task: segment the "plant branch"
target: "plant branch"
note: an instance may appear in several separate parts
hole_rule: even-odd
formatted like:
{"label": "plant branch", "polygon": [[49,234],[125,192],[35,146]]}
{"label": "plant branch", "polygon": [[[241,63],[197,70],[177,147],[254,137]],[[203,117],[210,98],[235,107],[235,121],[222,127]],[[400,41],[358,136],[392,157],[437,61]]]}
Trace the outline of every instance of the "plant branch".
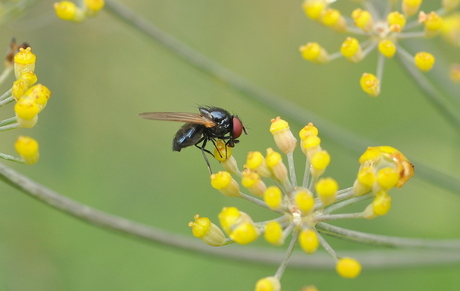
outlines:
{"label": "plant branch", "polygon": [[[13,187],[38,200],[56,209],[81,220],[102,228],[170,247],[193,252],[221,258],[261,264],[278,265],[285,257],[285,252],[272,249],[257,248],[234,246],[228,246],[219,248],[206,245],[201,240],[165,231],[155,227],[145,225],[98,210],[65,197],[0,163],[0,178]],[[460,262],[460,252],[445,252],[425,250],[421,253],[402,252],[398,251],[370,252],[361,251],[356,253],[348,252],[348,254],[360,260],[363,265],[373,268],[419,266],[423,264],[435,265]],[[335,267],[328,255],[320,253],[308,257],[303,253],[297,252],[290,258],[289,267],[302,268],[329,269]],[[368,237],[381,240],[388,243],[383,243],[379,245],[389,245],[388,241],[393,241],[392,246],[412,246],[421,247],[420,241],[424,241],[423,246],[429,248],[442,248],[459,249],[457,240],[446,241],[407,239],[368,235]],[[330,234],[336,232],[336,236],[343,235],[343,229],[330,226],[324,223],[319,223],[324,233]],[[362,233],[348,231],[357,237],[364,235]],[[359,240],[363,242],[364,238]]]}

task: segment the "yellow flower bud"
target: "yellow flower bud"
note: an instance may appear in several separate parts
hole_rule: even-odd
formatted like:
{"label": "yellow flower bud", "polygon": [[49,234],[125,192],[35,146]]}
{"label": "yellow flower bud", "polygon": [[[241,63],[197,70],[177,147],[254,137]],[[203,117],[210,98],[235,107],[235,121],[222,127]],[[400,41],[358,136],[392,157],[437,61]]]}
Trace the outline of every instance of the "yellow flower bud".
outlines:
{"label": "yellow flower bud", "polygon": [[31,48],[27,47],[26,49],[22,48],[19,48],[19,52],[14,56],[14,67],[15,75],[16,79],[19,79],[23,73],[25,73],[34,72],[36,60],[36,56],[31,52]]}
{"label": "yellow flower bud", "polygon": [[338,185],[336,181],[334,179],[330,178],[321,178],[316,184],[315,188],[317,196],[318,196],[325,206],[326,206],[335,202],[338,189]]}
{"label": "yellow flower bud", "polygon": [[264,237],[266,241],[273,245],[278,246],[282,245],[284,242],[283,234],[283,230],[280,224],[276,221],[269,221],[265,226]]}
{"label": "yellow flower bud", "polygon": [[192,228],[192,232],[194,236],[203,240],[207,244],[213,246],[222,246],[226,244],[225,236],[221,229],[210,221],[208,217],[200,217],[198,214],[194,216],[194,222],[190,222],[188,225]]}
{"label": "yellow flower bud", "polygon": [[300,51],[303,58],[309,61],[319,64],[323,64],[328,62],[329,60],[329,56],[326,50],[317,43],[315,42],[310,42],[305,45],[300,47],[299,50]]}
{"label": "yellow flower bud", "polygon": [[375,75],[374,75],[370,73],[364,73],[360,80],[361,89],[372,97],[377,97],[380,93],[380,82]]}
{"label": "yellow flower bud", "polygon": [[308,254],[313,254],[317,249],[319,245],[319,241],[317,233],[314,230],[310,229],[305,229],[303,230],[302,230],[299,236],[299,242],[302,249]]}
{"label": "yellow flower bud", "polygon": [[290,130],[289,125],[287,122],[279,117],[271,120],[270,132],[271,132],[278,147],[283,153],[287,154],[293,152],[297,144],[297,140],[296,139]]}
{"label": "yellow flower bud", "polygon": [[349,279],[355,278],[359,275],[361,271],[361,267],[360,263],[356,260],[352,258],[345,257],[338,260],[336,266],[336,270],[338,274],[344,278],[351,278]]}
{"label": "yellow flower bud", "polygon": [[231,197],[239,197],[240,195],[240,191],[238,183],[235,181],[229,173],[224,171],[221,171],[215,174],[211,174],[211,183],[212,187],[220,191],[223,195]]}
{"label": "yellow flower bud", "polygon": [[30,165],[34,164],[38,161],[39,157],[39,147],[38,143],[35,139],[25,136],[19,136],[15,144],[15,148],[18,153],[24,161],[25,163]]}
{"label": "yellow flower bud", "polygon": [[279,279],[278,279],[275,277],[266,277],[257,281],[254,291],[280,291],[281,289],[281,285]]}

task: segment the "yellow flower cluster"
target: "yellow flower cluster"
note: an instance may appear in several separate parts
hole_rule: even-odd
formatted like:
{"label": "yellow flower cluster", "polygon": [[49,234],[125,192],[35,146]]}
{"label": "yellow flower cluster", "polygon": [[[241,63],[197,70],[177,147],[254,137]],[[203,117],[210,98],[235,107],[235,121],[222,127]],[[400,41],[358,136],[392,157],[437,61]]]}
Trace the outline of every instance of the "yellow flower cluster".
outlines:
{"label": "yellow flower cluster", "polygon": [[62,19],[68,21],[76,22],[80,22],[84,21],[87,17],[91,17],[96,15],[104,6],[105,4],[104,0],[85,0],[81,1],[83,6],[79,7],[74,3],[70,1],[64,1],[58,2],[54,4],[54,8],[57,16]]}
{"label": "yellow flower cluster", "polygon": [[[17,45],[13,39],[11,46],[11,51],[7,56],[6,68],[4,72],[8,73],[13,68],[16,79],[10,89],[0,97],[0,107],[6,105],[15,101],[14,112],[15,110],[15,117],[6,119],[0,122],[0,131],[3,131],[18,128],[30,128],[34,127],[38,120],[38,115],[45,107],[51,95],[50,90],[45,86],[41,84],[36,84],[38,79],[35,73],[36,56],[32,52],[31,47],[25,44]],[[24,136],[20,136],[15,145],[16,150],[21,157],[21,159],[14,158],[7,155],[1,154],[3,158],[28,164],[33,164],[37,162],[39,157],[38,146],[37,141],[29,137]]]}
{"label": "yellow flower cluster", "polygon": [[[374,1],[359,1],[363,8],[356,8],[347,19],[340,11],[331,7],[332,0],[303,0],[303,10],[308,17],[335,31],[349,33],[355,35],[346,37],[342,43],[338,53],[330,53],[317,42],[310,42],[300,47],[300,52],[303,58],[314,63],[323,64],[341,56],[354,63],[361,61],[373,50],[378,50],[379,58],[375,75],[369,72],[363,73],[360,82],[361,89],[372,97],[380,95],[385,59],[391,58],[398,54],[403,58],[412,58],[412,63],[420,70],[424,72],[430,71],[436,63],[433,55],[425,51],[421,51],[412,56],[397,43],[402,40],[413,38],[432,38],[442,33],[453,42],[458,42],[460,31],[460,15],[454,14],[448,15],[459,6],[460,1],[452,0],[442,1],[442,10],[428,12],[420,11],[422,1],[402,0],[400,6],[396,7],[398,1],[385,1],[386,9],[384,14],[379,14],[381,7],[375,7]],[[358,38],[364,38],[361,42]]]}
{"label": "yellow flower cluster", "polygon": [[[361,264],[352,258],[338,256],[322,237],[317,227],[318,223],[342,219],[371,218],[386,214],[391,206],[391,199],[388,193],[391,188],[403,186],[414,174],[412,165],[401,152],[389,146],[369,147],[358,160],[361,165],[354,186],[340,190],[337,181],[330,177],[323,177],[331,159],[327,151],[322,148],[318,130],[311,122],[299,131],[300,143],[295,137],[286,121],[278,117],[271,121],[270,131],[273,135],[275,143],[280,152],[268,147],[265,155],[257,151],[248,154],[244,169],[240,171],[237,164],[230,151],[226,151],[224,142],[217,141],[215,156],[227,170],[211,174],[211,185],[225,196],[242,198],[280,214],[278,218],[262,222],[254,222],[250,215],[234,207],[224,207],[218,216],[222,230],[205,218],[195,216],[195,221],[190,223],[194,236],[213,246],[222,246],[232,242],[243,244],[251,243],[261,236],[269,243],[276,246],[282,246],[287,238],[292,236],[291,246],[298,243],[306,254],[313,254],[322,245],[336,261],[337,274],[345,278],[355,278],[361,273]],[[293,153],[298,145],[306,158],[305,172],[302,185],[297,185],[294,167]],[[280,276],[263,278],[257,282],[255,290],[280,290]],[[365,199],[373,200],[362,212],[332,214],[345,206]],[[283,161],[282,152],[287,158],[287,166]],[[251,194],[245,194],[241,189],[245,189]],[[271,180],[271,185],[267,185],[267,179]],[[234,176],[240,179],[239,184]]]}

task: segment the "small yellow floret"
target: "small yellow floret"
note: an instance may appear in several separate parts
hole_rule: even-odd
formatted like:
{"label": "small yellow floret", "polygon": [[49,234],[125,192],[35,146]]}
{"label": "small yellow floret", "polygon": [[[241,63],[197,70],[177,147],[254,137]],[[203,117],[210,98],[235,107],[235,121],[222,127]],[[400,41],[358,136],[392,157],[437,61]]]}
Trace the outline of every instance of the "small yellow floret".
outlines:
{"label": "small yellow floret", "polygon": [[319,132],[317,128],[310,122],[309,124],[305,126],[300,130],[299,135],[300,139],[302,140],[308,137],[309,136],[317,136]]}
{"label": "small yellow floret", "polygon": [[303,58],[307,60],[315,63],[322,64],[326,63],[329,61],[329,57],[325,49],[315,42],[310,42],[305,45],[300,47],[299,50],[300,51]]}
{"label": "small yellow floret", "polygon": [[45,86],[41,84],[36,84],[24,93],[25,94],[23,95],[32,100],[37,104],[39,108],[39,112],[41,112],[46,105],[48,101],[51,96],[51,91]]}
{"label": "small yellow floret", "polygon": [[258,238],[258,233],[255,227],[252,223],[248,222],[243,222],[237,225],[229,235],[232,240],[239,244],[248,244],[254,241]]}
{"label": "small yellow floret", "polygon": [[281,154],[277,152],[273,151],[273,149],[269,148],[268,147],[267,152],[266,159],[267,165],[275,179],[276,179],[282,182],[286,181],[288,178],[288,172],[286,167],[282,160]]}
{"label": "small yellow floret", "polygon": [[303,8],[306,15],[310,18],[315,20],[319,18],[326,7],[326,2],[323,0],[305,0],[302,5]]}
{"label": "small yellow floret", "polygon": [[376,196],[373,202],[372,203],[372,209],[374,214],[380,216],[384,215],[390,210],[391,206],[391,200],[392,202],[391,196],[390,196],[384,191],[380,191]]}
{"label": "small yellow floret", "polygon": [[395,32],[401,32],[404,27],[406,23],[406,19],[405,16],[397,11],[392,11],[394,12],[390,12],[387,17],[388,24],[390,28],[390,31]]}
{"label": "small yellow floret", "polygon": [[253,151],[255,152],[249,152],[247,157],[246,164],[247,167],[252,170],[256,170],[259,166],[265,162],[262,153],[258,151]]}
{"label": "small yellow floret", "polygon": [[313,254],[318,249],[319,245],[319,241],[317,233],[313,230],[309,229],[305,229],[303,230],[302,230],[299,236],[299,242],[302,249],[308,254]]}
{"label": "small yellow floret", "polygon": [[397,183],[400,177],[398,172],[394,169],[390,167],[386,167],[381,169],[377,172],[377,176],[376,176],[378,184],[383,188],[386,189],[390,189],[396,186]]}
{"label": "small yellow floret", "polygon": [[361,271],[361,267],[360,263],[356,260],[352,258],[345,257],[338,260],[336,266],[336,270],[338,274],[344,278],[348,278],[350,279],[355,278],[359,275]]}
{"label": "small yellow floret", "polygon": [[311,159],[313,155],[317,152],[321,150],[321,139],[317,136],[313,136],[313,135],[305,138],[301,140],[301,149],[304,154],[309,158],[307,159]]}
{"label": "small yellow floret", "polygon": [[270,186],[265,190],[264,195],[264,200],[271,209],[278,209],[281,207],[282,203],[282,193],[279,187],[275,186]]}
{"label": "small yellow floret", "polygon": [[30,47],[25,48],[27,49],[21,48],[19,48],[19,52],[14,56],[14,70],[16,79],[17,79],[21,78],[22,74],[32,72],[34,72],[35,68],[36,58],[35,54],[32,53]]}
{"label": "small yellow floret", "polygon": [[419,15],[419,21],[420,23],[424,23],[425,27],[425,36],[429,37],[433,37],[439,34],[443,25],[443,21],[441,17],[434,11],[431,12],[427,14],[423,13],[425,12],[420,12]]}
{"label": "small yellow floret", "polygon": [[232,152],[231,147],[227,147],[229,146],[223,141],[224,140],[218,139],[214,148],[214,152],[213,154],[214,158],[220,162],[224,162],[229,158],[232,156]]}
{"label": "small yellow floret", "polygon": [[275,277],[268,277],[258,280],[257,282],[254,290],[257,291],[280,291],[281,289],[281,285],[279,279],[278,279]]}
{"label": "small yellow floret", "polygon": [[389,58],[393,57],[396,52],[396,45],[391,41],[387,39],[383,39],[385,40],[381,40],[378,45],[378,48],[381,54],[388,58]]}
{"label": "small yellow floret", "polygon": [[285,154],[293,152],[297,144],[297,140],[292,133],[287,122],[279,117],[271,120],[270,132],[271,132],[274,138],[275,142],[280,150]]}
{"label": "small yellow floret", "polygon": [[198,214],[194,216],[194,222],[190,222],[188,225],[192,228],[192,232],[194,236],[203,240],[207,244],[213,246],[221,246],[225,245],[226,239],[225,241],[225,236],[221,229],[214,224],[206,217],[200,217]]}
{"label": "small yellow floret", "polygon": [[303,214],[307,214],[311,212],[314,208],[315,201],[313,195],[308,189],[302,189],[304,188],[297,190],[294,197],[295,201],[295,203],[300,210]]}
{"label": "small yellow floret", "polygon": [[360,169],[358,173],[357,178],[359,181],[361,183],[367,186],[368,187],[372,187],[375,181],[375,175],[373,169],[370,167],[364,167]]}
{"label": "small yellow floret", "polygon": [[321,22],[324,24],[328,26],[332,26],[336,25],[342,16],[341,15],[340,11],[336,9],[330,9],[332,8],[325,10],[323,14],[322,13]]}
{"label": "small yellow floret", "polygon": [[85,18],[84,17],[83,13],[80,8],[76,6],[73,2],[69,1],[62,1],[54,4],[54,7],[57,17],[67,21],[74,21],[76,22],[81,21]]}
{"label": "small yellow floret", "polygon": [[30,165],[34,164],[38,161],[39,157],[39,146],[38,142],[34,139],[26,136],[19,136],[15,144],[15,148],[18,153],[24,161],[25,163]]}
{"label": "small yellow floret", "polygon": [[372,97],[377,97],[380,93],[380,82],[375,75],[374,75],[370,73],[364,73],[360,80],[361,89]]}
{"label": "small yellow floret", "polygon": [[336,181],[334,179],[330,178],[322,178],[316,183],[315,188],[317,196],[318,196],[325,206],[335,202],[338,189],[338,185]]}
{"label": "small yellow floret", "polygon": [[230,174],[230,173],[223,171],[221,171],[215,174],[211,174],[211,183],[212,187],[218,190],[223,194],[230,197],[236,197],[240,196],[240,191],[238,183],[234,180]]}
{"label": "small yellow floret", "polygon": [[39,112],[39,108],[37,104],[32,100],[28,98],[21,98],[15,105],[14,109],[17,116],[18,117],[24,119],[33,119]]}
{"label": "small yellow floret", "polygon": [[369,31],[373,24],[373,20],[371,15],[369,11],[358,8],[353,11],[351,16],[354,21],[354,23],[356,26],[364,31]]}
{"label": "small yellow floret", "polygon": [[353,186],[354,193],[359,196],[368,193],[372,188],[375,182],[375,178],[374,169],[369,166],[365,166],[360,168]]}
{"label": "small yellow floret", "polygon": [[87,8],[96,12],[103,8],[105,4],[105,1],[103,0],[85,0],[85,2],[84,2]]}
{"label": "small yellow floret", "polygon": [[414,60],[415,64],[421,71],[426,72],[431,70],[434,65],[435,61],[435,59],[433,55],[429,53],[425,52],[419,52],[414,56]]}
{"label": "small yellow floret", "polygon": [[359,163],[362,164],[368,161],[372,161],[376,159],[381,156],[382,152],[381,151],[378,147],[368,147],[365,152],[361,155],[359,159]]}
{"label": "small yellow floret", "polygon": [[260,176],[265,177],[269,177],[271,174],[267,166],[266,161],[264,157],[261,152],[257,151],[253,151],[255,152],[249,152],[247,156],[246,163],[246,167],[252,170],[257,172]]}
{"label": "small yellow floret", "polygon": [[313,155],[311,160],[310,162],[311,164],[314,168],[319,170],[323,170],[329,165],[330,161],[330,156],[327,151],[324,150],[320,150],[322,151],[317,152]]}
{"label": "small yellow floret", "polygon": [[246,188],[254,195],[261,197],[263,196],[266,189],[266,185],[265,184],[261,179],[257,172],[251,171],[252,170],[246,168],[242,173],[242,177],[241,184]]}
{"label": "small yellow floret", "polygon": [[280,224],[276,221],[269,221],[265,226],[264,237],[266,241],[273,245],[278,246],[282,245],[284,242],[283,234],[283,230]]}
{"label": "small yellow floret", "polygon": [[227,234],[230,234],[233,226],[240,220],[241,220],[241,214],[239,210],[235,207],[224,207],[218,216],[219,220],[220,223],[222,227]]}
{"label": "small yellow floret", "polygon": [[361,47],[357,39],[352,37],[347,37],[345,41],[342,43],[340,51],[341,51],[342,55],[346,57],[349,61],[356,62],[362,60],[363,56]]}
{"label": "small yellow floret", "polygon": [[418,11],[422,2],[422,0],[403,0],[402,3],[402,10],[405,15],[410,16],[416,14]]}

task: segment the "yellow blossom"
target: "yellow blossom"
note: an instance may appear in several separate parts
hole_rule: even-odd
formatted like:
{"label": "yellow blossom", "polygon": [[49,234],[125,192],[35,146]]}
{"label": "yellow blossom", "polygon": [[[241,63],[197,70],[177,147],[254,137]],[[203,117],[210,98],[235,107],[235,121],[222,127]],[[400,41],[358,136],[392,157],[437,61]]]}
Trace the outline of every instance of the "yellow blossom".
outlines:
{"label": "yellow blossom", "polygon": [[225,236],[220,228],[219,228],[214,224],[206,217],[200,217],[198,214],[194,216],[194,222],[190,222],[188,225],[192,228],[192,232],[194,236],[203,240],[207,244],[213,246],[221,246],[225,245],[226,241]]}
{"label": "yellow blossom", "polygon": [[356,260],[352,258],[345,257],[338,260],[336,266],[336,270],[338,274],[344,278],[351,278],[349,279],[355,278],[359,275],[361,271],[361,267],[360,263]]}
{"label": "yellow blossom", "polygon": [[39,157],[39,147],[38,143],[35,139],[25,136],[19,136],[15,144],[15,148],[18,153],[24,161],[25,163],[30,165],[34,164],[38,161]]}

